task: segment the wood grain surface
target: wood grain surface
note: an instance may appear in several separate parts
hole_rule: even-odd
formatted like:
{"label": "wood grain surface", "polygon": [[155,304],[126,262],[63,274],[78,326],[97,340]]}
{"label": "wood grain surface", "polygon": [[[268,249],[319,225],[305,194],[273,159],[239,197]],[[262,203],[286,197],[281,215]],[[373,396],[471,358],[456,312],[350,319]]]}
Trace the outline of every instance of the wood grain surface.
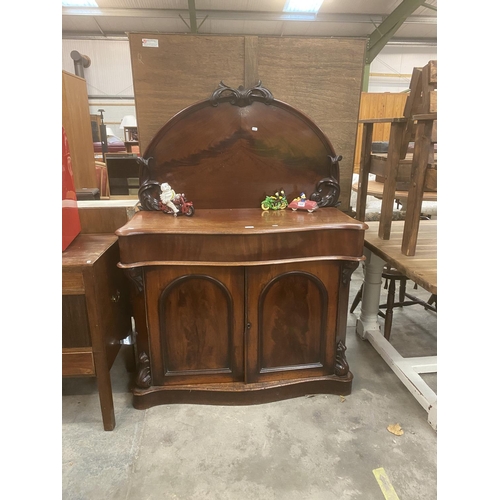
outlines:
{"label": "wood grain surface", "polygon": [[209,36],[195,35],[155,34],[154,38],[158,40],[158,47],[142,47],[142,37],[152,38],[151,34],[134,33],[129,35],[140,144],[140,150],[144,151],[156,133],[169,119],[189,105],[208,98],[221,81],[233,88],[255,84],[258,80],[274,94],[275,98],[292,105],[310,117],[330,139],[337,153],[343,156],[340,166],[341,210],[348,211],[349,205],[359,105],[366,40],[361,39],[281,37]]}
{"label": "wood grain surface", "polygon": [[277,212],[265,212],[259,209],[200,210],[191,218],[181,216],[175,217],[158,212],[139,211],[130,222],[116,232],[119,237],[120,251],[120,266],[126,268],[156,265],[178,265],[189,264],[227,266],[259,265],[282,262],[324,260],[344,260],[357,261],[362,260],[363,239],[365,224],[352,219],[337,209],[331,208],[322,208],[313,213],[285,210]]}
{"label": "wood grain surface", "polygon": [[83,188],[94,188],[98,187],[95,171],[95,165],[87,88],[85,79],[79,77],[68,72],[62,71],[62,125],[65,130],[69,144],[75,188],[77,191]]}
{"label": "wood grain surface", "polygon": [[165,125],[155,136],[144,153],[144,158],[150,159],[147,171],[141,171],[141,182],[152,179],[161,183],[168,182],[176,192],[184,193],[194,203],[196,208],[246,208],[259,207],[264,198],[283,188],[290,201],[305,192],[308,197],[317,191],[317,183],[331,175],[331,158],[336,157],[336,153],[328,139],[310,119],[294,108],[277,100],[267,103],[256,100],[247,106],[241,107],[233,104],[226,97],[215,106],[208,100],[185,109]]}
{"label": "wood grain surface", "polygon": [[400,271],[413,281],[431,293],[437,294],[437,220],[420,221],[419,232],[415,256],[407,256],[402,253],[401,249],[404,221],[393,221],[390,240],[383,240],[378,237],[378,222],[369,222],[369,228],[365,233],[365,246],[392,266]]}

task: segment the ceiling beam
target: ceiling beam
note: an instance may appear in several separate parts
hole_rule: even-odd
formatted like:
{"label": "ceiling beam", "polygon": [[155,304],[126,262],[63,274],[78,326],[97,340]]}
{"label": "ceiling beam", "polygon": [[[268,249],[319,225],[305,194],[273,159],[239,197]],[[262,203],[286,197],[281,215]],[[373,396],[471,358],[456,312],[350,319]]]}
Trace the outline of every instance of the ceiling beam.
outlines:
{"label": "ceiling beam", "polygon": [[380,52],[387,43],[413,12],[424,4],[426,0],[403,0],[390,15],[385,18],[383,22],[379,25],[377,27],[370,36],[367,45],[366,64],[370,64]]}
{"label": "ceiling beam", "polygon": [[435,5],[427,4],[429,3],[424,3],[423,6],[427,8],[432,10],[437,11],[437,7]]}
{"label": "ceiling beam", "polygon": [[188,0],[189,13],[190,21],[190,27],[191,33],[197,33],[198,31],[197,23],[196,18],[196,13],[195,0]]}
{"label": "ceiling beam", "polygon": [[[196,14],[201,17],[209,16],[214,20],[229,20],[280,21],[288,21],[353,23],[380,24],[384,22],[385,17],[379,15],[357,14],[312,14],[272,12],[197,10]],[[182,9],[109,9],[87,8],[75,8],[63,7],[62,16],[122,17],[151,18],[177,18],[181,16],[190,15],[190,10]],[[404,23],[437,25],[437,16],[408,16]]]}

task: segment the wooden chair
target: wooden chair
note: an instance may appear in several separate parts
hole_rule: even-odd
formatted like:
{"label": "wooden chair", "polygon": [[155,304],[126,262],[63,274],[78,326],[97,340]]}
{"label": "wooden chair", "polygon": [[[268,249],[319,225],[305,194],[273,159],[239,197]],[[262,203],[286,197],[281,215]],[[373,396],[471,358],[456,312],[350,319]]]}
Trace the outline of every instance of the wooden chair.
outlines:
{"label": "wooden chair", "polygon": [[[387,265],[382,272],[382,278],[386,280],[384,288],[388,290],[387,297],[387,302],[379,305],[379,310],[378,315],[384,319],[384,337],[389,341],[392,327],[393,315],[394,308],[400,308],[405,306],[420,305],[426,309],[437,313],[437,294],[431,294],[428,300],[425,301],[414,295],[407,292],[407,284],[408,278],[404,274],[393,268]],[[354,299],[349,312],[353,313],[362,299],[363,284],[358,291]],[[396,285],[396,281],[399,283],[398,302],[395,301]],[[385,313],[381,310],[386,309]],[[415,283],[415,288],[418,286]]]}
{"label": "wooden chair", "polygon": [[[393,207],[397,192],[408,191],[404,233],[401,250],[406,255],[414,255],[417,239],[422,201],[425,191],[437,192],[437,158],[435,153],[437,122],[437,61],[430,61],[422,68],[414,68],[410,84],[410,92],[405,107],[403,117],[366,119],[359,121],[363,125],[360,167],[356,212],[356,218],[361,221],[365,221],[366,209],[366,200],[370,182],[377,182],[383,184],[379,234],[380,239],[390,239],[391,226],[393,215]],[[373,129],[374,123],[391,123],[387,153],[373,153]],[[369,173],[377,175],[375,181],[369,181]]]}

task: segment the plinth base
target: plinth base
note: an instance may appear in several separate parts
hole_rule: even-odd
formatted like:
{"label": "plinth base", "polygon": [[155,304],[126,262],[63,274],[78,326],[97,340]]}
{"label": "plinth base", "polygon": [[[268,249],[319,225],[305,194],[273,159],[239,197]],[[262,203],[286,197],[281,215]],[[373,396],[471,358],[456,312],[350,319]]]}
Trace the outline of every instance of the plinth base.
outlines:
{"label": "plinth base", "polygon": [[313,394],[324,394],[347,395],[351,393],[353,374],[349,372],[345,377],[331,376],[325,376],[306,379],[296,379],[276,382],[254,383],[247,384],[239,383],[188,385],[152,386],[146,389],[134,388],[133,393],[133,406],[137,409],[146,409],[157,405],[178,403],[189,404],[234,405],[245,405],[260,404]]}

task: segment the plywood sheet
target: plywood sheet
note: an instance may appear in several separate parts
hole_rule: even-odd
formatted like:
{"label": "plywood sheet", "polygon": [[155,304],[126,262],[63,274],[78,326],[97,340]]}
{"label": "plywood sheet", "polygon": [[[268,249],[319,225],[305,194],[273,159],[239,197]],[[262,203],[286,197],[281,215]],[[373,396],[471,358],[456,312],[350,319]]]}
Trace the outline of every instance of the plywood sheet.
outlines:
{"label": "plywood sheet", "polygon": [[91,124],[87,89],[85,80],[82,78],[62,70],[62,125],[64,128],[68,139],[73,170],[75,189],[80,190],[84,188],[94,188],[98,187],[95,169]]}
{"label": "plywood sheet", "polygon": [[331,141],[336,153],[342,155],[343,159],[340,163],[341,210],[348,210],[350,197],[360,95],[361,91],[365,49],[365,40],[357,39],[327,38],[259,37],[258,58],[258,68],[259,78],[273,93],[276,99],[283,100],[305,113],[318,125]]}
{"label": "plywood sheet", "polygon": [[[158,130],[174,115],[195,102],[208,98],[222,79],[225,84],[236,88],[244,83],[244,36],[214,36],[154,34],[143,34],[131,33],[129,37],[133,76],[140,151],[144,151]],[[143,46],[143,38],[157,40],[158,47]]]}

